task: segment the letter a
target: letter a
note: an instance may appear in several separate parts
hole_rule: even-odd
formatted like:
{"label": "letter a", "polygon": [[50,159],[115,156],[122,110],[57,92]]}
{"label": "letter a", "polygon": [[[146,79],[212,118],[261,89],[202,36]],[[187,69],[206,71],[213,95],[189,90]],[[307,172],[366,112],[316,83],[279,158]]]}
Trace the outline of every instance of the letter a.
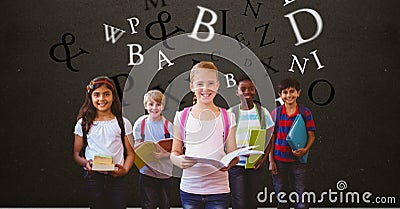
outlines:
{"label": "letter a", "polygon": [[[289,20],[292,26],[294,32],[297,39],[297,43],[294,45],[297,46],[309,42],[315,39],[319,36],[322,31],[323,23],[322,24],[322,19],[318,12],[314,11],[316,10],[305,8],[307,9],[300,9],[284,16],[290,19]],[[297,14],[301,12],[306,12],[312,15],[316,21],[317,25],[317,30],[313,36],[307,39],[304,39],[301,35],[295,19],[293,15]]]}
{"label": "letter a", "polygon": [[[215,32],[214,28],[211,26],[217,22],[217,14],[212,10],[200,6],[196,6],[198,7],[200,11],[195,24],[193,31],[189,36],[189,37],[202,42],[207,42],[211,40],[212,40],[213,36],[214,36]],[[203,25],[207,27],[209,31],[208,35],[205,39],[204,37],[203,39],[197,36],[200,25]],[[210,13],[212,17],[210,22],[207,23],[203,22],[202,21],[204,14],[206,11]]]}
{"label": "letter a", "polygon": [[[115,28],[112,26],[106,25],[108,24],[103,24],[105,28],[106,43],[107,42],[111,41],[113,45],[125,32],[126,31],[116,28]],[[111,29],[111,31],[108,30]]]}
{"label": "letter a", "polygon": [[[162,64],[163,61],[167,61],[169,67],[170,66],[174,65],[175,64],[171,62],[164,54],[160,49],[159,51],[159,66],[158,70],[162,70],[163,69]],[[162,59],[160,58],[163,57]]]}

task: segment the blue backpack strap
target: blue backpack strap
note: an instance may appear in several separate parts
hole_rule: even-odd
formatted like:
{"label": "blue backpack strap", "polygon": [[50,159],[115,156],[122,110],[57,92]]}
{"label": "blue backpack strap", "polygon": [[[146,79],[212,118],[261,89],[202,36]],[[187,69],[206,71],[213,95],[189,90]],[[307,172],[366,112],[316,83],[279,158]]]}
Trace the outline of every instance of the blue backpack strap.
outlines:
{"label": "blue backpack strap", "polygon": [[305,123],[307,122],[306,117],[307,119],[306,114],[305,108],[302,104],[298,104],[298,110],[302,117]]}

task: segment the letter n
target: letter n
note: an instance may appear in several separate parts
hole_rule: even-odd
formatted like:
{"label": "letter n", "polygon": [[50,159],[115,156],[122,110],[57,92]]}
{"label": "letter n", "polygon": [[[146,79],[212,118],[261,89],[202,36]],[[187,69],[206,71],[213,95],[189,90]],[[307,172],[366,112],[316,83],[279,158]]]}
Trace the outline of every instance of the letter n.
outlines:
{"label": "letter n", "polygon": [[294,64],[296,61],[298,68],[299,68],[302,75],[304,74],[305,69],[307,62],[310,59],[306,58],[302,58],[304,59],[304,63],[302,67],[296,55],[292,55],[293,59],[291,66],[292,67],[288,70],[291,72],[294,72],[293,67],[294,69]]}
{"label": "letter n", "polygon": [[256,12],[251,3],[250,0],[246,0],[247,2],[245,10],[243,14],[241,15],[248,16],[247,13],[248,8],[249,6],[255,18],[257,19],[260,7],[263,4],[258,2],[257,12]]}

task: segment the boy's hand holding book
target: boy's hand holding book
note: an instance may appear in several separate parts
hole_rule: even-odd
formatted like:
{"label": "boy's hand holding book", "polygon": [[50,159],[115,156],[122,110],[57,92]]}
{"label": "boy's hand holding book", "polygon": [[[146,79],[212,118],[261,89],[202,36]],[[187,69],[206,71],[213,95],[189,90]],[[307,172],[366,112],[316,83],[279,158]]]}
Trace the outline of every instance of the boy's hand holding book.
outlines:
{"label": "boy's hand holding book", "polygon": [[156,144],[157,151],[156,149],[156,151],[152,153],[153,157],[159,160],[159,159],[168,158],[170,155],[170,153],[162,148],[160,145]]}
{"label": "boy's hand holding book", "polygon": [[236,165],[239,161],[240,160],[238,156],[233,159],[231,161],[227,167],[224,167],[219,170],[221,171],[228,171],[232,166]]}
{"label": "boy's hand holding book", "polygon": [[300,148],[296,150],[292,150],[293,155],[294,155],[299,158],[303,157],[303,156],[309,151],[304,148]]}
{"label": "boy's hand holding book", "polygon": [[263,157],[256,162],[254,166],[254,170],[257,170],[261,168],[264,164],[267,158],[266,156],[268,155],[264,155]]}

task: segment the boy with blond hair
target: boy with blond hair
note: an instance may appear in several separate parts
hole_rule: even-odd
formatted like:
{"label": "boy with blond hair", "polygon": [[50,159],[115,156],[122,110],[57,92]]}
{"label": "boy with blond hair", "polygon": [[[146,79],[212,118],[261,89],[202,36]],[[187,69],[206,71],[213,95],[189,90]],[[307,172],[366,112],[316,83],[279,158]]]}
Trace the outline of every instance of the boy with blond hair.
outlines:
{"label": "boy with blond hair", "polygon": [[[153,152],[152,155],[158,160],[148,163],[140,169],[139,184],[142,204],[142,208],[150,209],[154,209],[158,207],[161,209],[170,208],[170,199],[169,195],[170,191],[172,171],[173,165],[169,158],[170,153],[157,146],[157,152]],[[164,107],[164,96],[162,92],[158,90],[151,90],[144,95],[144,108],[147,110],[148,114],[142,116],[137,119],[133,126],[135,143],[140,143],[146,141],[151,141],[155,143],[163,139],[172,137],[173,125],[161,115]]]}

